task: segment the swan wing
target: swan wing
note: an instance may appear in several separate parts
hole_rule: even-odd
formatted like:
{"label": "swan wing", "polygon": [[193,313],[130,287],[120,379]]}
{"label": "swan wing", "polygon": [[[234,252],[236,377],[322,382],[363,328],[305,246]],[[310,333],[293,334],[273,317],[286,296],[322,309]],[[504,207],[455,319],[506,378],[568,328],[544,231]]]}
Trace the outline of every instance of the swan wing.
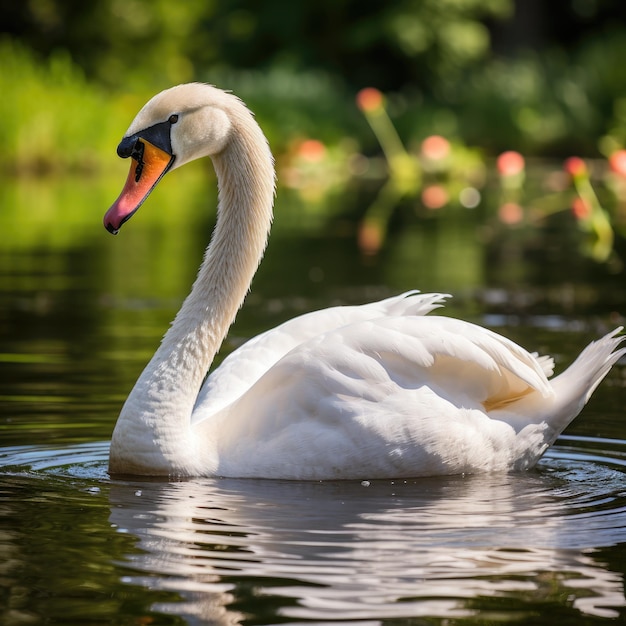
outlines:
{"label": "swan wing", "polygon": [[538,359],[510,341],[486,329],[456,319],[441,317],[406,316],[378,318],[343,326],[316,336],[296,346],[270,367],[245,393],[216,417],[202,424],[219,443],[220,457],[218,473],[226,475],[298,478],[345,478],[450,473],[510,467],[516,429],[500,419],[491,419],[489,413],[533,393],[549,399],[554,394]]}
{"label": "swan wing", "polygon": [[395,316],[423,316],[442,305],[448,295],[436,293],[422,294],[416,291],[410,291],[387,299],[359,306],[338,306],[308,313],[292,319],[248,341],[225,358],[219,367],[208,376],[198,396],[192,417],[193,424],[231,403],[248,389],[266,372],[286,354],[299,345],[321,334],[365,320]]}

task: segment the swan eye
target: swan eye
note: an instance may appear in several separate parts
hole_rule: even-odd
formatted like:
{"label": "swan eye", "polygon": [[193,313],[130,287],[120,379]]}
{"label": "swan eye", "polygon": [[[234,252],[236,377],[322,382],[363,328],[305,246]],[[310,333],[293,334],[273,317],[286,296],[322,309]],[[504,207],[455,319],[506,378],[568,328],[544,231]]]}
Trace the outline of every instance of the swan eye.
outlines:
{"label": "swan eye", "polygon": [[173,114],[168,118],[168,122],[173,125],[174,124],[178,121],[179,117],[178,114]]}

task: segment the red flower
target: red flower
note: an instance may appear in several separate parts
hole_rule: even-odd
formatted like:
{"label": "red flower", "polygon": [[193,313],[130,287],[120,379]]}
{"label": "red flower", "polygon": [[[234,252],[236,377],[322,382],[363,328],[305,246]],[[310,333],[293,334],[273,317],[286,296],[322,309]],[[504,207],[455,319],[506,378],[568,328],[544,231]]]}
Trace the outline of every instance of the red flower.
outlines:
{"label": "red flower", "polygon": [[324,144],[318,140],[312,139],[309,139],[302,141],[298,147],[298,155],[306,161],[313,162],[317,162],[322,161],[326,153],[326,148]]}
{"label": "red flower", "polygon": [[622,149],[617,151],[610,155],[609,159],[609,163],[611,170],[622,177],[626,177],[626,150]]}
{"label": "red flower", "polygon": [[449,202],[449,195],[445,188],[440,185],[434,184],[424,188],[421,195],[421,199],[424,206],[428,209],[435,210],[443,207]]}
{"label": "red flower", "polygon": [[587,172],[587,167],[585,161],[579,157],[572,156],[568,158],[564,163],[564,170],[572,176],[572,178],[578,178],[584,176]]}
{"label": "red flower", "polygon": [[382,108],[383,104],[383,94],[377,89],[370,86],[359,91],[356,96],[356,102],[358,107],[365,112],[373,112]]}
{"label": "red flower", "polygon": [[421,147],[422,154],[427,158],[434,161],[446,158],[450,152],[450,144],[447,139],[439,135],[431,135],[423,140]]}
{"label": "red flower", "polygon": [[498,212],[498,216],[501,222],[508,225],[515,225],[522,221],[523,217],[523,208],[518,204],[511,201],[500,206]]}
{"label": "red flower", "polygon": [[499,155],[497,159],[497,168],[501,176],[512,176],[517,175],[524,171],[525,165],[524,157],[518,151],[506,151]]}
{"label": "red flower", "polygon": [[383,235],[382,230],[379,224],[375,222],[364,220],[359,226],[357,239],[360,250],[367,255],[373,255],[377,253],[381,247],[383,242]]}

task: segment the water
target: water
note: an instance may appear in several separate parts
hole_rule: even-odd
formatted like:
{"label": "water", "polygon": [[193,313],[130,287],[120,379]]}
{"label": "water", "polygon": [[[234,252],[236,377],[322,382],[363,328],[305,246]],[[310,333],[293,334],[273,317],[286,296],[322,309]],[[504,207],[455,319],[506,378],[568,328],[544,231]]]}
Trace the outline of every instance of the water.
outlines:
{"label": "water", "polygon": [[[414,480],[299,483],[280,481],[206,479],[181,482],[110,480],[106,472],[109,437],[120,406],[186,293],[211,227],[211,217],[194,218],[196,207],[157,218],[151,211],[170,201],[167,188],[113,239],[100,227],[101,215],[117,189],[70,181],[55,186],[13,187],[0,193],[0,226],[6,235],[0,246],[0,624],[157,624],[478,624],[503,622],[585,624],[626,622],[626,428],[623,417],[625,367],[618,363],[585,410],[532,472],[520,475],[463,476]],[[377,260],[361,257],[341,217],[321,229],[322,220],[283,194],[270,249],[225,348],[302,311],[339,302],[358,302],[416,287],[454,292],[448,313],[488,325],[533,349],[553,354],[561,370],[589,340],[621,322],[624,307],[623,277],[580,259],[568,238],[546,230],[527,239],[517,230],[490,239],[469,213],[419,224],[403,223],[393,232],[391,245]],[[192,174],[183,187],[203,201],[207,193]]]}
{"label": "water", "polygon": [[305,483],[279,481],[207,479],[175,483],[107,480],[106,474],[107,442],[81,444],[58,449],[37,445],[3,450],[1,554],[2,558],[3,624],[35,623],[45,617],[52,622],[111,623],[172,623],[177,615],[190,624],[277,623],[402,623],[407,617],[454,618],[461,622],[525,620],[586,623],[624,616],[624,582],[626,505],[624,442],[596,442],[587,438],[565,441],[566,446],[548,454],[538,471],[525,474],[392,481]]}

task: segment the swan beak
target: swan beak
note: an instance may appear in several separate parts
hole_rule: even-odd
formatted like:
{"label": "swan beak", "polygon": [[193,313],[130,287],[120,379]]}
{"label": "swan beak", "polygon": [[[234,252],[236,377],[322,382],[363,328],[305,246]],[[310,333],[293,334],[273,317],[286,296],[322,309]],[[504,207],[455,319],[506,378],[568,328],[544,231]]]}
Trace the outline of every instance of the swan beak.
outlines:
{"label": "swan beak", "polygon": [[[104,226],[111,234],[117,234],[122,225],[135,213],[163,176],[172,166],[175,157],[171,154],[143,138],[135,136],[124,140],[118,149],[119,156],[132,156],[132,161],[130,170],[122,192],[104,216]],[[126,154],[122,153],[123,144],[127,143],[132,140],[132,150]]]}

